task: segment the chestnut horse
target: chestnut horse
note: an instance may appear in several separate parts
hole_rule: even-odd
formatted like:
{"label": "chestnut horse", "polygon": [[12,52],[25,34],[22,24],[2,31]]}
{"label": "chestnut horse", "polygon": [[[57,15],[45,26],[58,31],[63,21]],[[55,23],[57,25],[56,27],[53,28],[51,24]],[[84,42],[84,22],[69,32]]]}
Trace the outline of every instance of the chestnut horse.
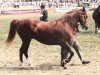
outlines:
{"label": "chestnut horse", "polygon": [[[71,11],[68,12],[59,19],[63,22],[64,20],[67,21],[67,22],[73,30],[74,32],[75,30],[75,35],[76,33],[75,29],[78,24],[78,22],[79,22],[83,29],[87,30],[89,26],[88,27],[87,21],[87,17],[88,19],[87,13],[84,7],[81,9],[75,9]],[[61,62],[63,59],[63,54],[61,52]],[[66,19],[65,20],[65,18],[66,18]],[[61,65],[62,65],[62,64],[61,63]]]}
{"label": "chestnut horse", "polygon": [[[72,50],[71,49],[73,42],[73,37],[75,34],[75,32],[73,30],[74,28],[77,24],[79,22],[85,27],[87,28],[84,15],[85,15],[84,10],[83,11],[79,11],[67,14],[66,14],[62,17],[56,20],[49,22],[45,22],[37,20],[31,19],[15,20],[12,21],[10,25],[10,28],[8,37],[6,43],[9,44],[12,42],[15,36],[16,32],[17,30],[17,32],[20,37],[22,41],[22,45],[19,51],[20,51],[19,57],[20,59],[21,65],[19,66],[22,66],[23,62],[23,53],[28,61],[28,49],[32,38],[33,39],[34,39],[44,44],[51,45],[57,45],[61,46],[61,50],[63,58],[62,59],[62,64],[65,69],[67,68],[66,63],[70,62],[71,59],[74,54]],[[70,54],[68,58],[66,58],[67,54],[68,51]],[[32,66],[31,62],[29,62],[29,65]]]}

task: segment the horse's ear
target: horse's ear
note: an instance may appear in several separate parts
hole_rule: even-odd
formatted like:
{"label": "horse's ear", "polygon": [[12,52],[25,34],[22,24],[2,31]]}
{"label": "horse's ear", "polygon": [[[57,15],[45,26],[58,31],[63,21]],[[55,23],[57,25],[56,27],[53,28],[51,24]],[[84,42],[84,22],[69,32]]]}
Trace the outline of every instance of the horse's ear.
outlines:
{"label": "horse's ear", "polygon": [[83,12],[86,12],[85,7],[83,7]]}

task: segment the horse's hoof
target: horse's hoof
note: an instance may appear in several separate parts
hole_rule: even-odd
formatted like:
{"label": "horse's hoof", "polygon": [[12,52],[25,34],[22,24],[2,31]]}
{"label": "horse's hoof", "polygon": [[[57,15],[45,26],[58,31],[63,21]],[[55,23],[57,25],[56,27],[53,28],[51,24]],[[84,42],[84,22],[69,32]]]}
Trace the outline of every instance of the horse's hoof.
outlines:
{"label": "horse's hoof", "polygon": [[64,69],[67,69],[67,67],[64,67]]}
{"label": "horse's hoof", "polygon": [[63,68],[66,69],[67,69],[67,64],[64,64]]}
{"label": "horse's hoof", "polygon": [[28,66],[31,68],[33,68],[33,64],[32,63],[28,63]]}
{"label": "horse's hoof", "polygon": [[30,68],[33,68],[33,66],[32,62],[28,59],[27,58],[27,63]]}
{"label": "horse's hoof", "polygon": [[32,68],[33,68],[33,64],[30,64],[29,67]]}
{"label": "horse's hoof", "polygon": [[19,66],[22,70],[24,68],[24,64],[22,63],[20,63]]}
{"label": "horse's hoof", "polygon": [[88,61],[84,60],[82,63],[83,65],[88,64],[92,61]]}
{"label": "horse's hoof", "polygon": [[35,67],[30,67],[31,70],[35,69],[33,68]]}

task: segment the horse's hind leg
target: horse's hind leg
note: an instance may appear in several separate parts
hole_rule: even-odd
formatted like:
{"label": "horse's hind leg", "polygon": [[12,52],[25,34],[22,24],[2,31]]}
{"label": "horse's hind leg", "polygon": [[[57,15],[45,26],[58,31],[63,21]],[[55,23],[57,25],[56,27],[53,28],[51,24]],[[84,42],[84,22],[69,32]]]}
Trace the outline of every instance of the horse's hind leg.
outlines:
{"label": "horse's hind leg", "polygon": [[24,51],[23,53],[24,45],[24,44],[23,42],[19,51],[19,58],[21,63],[20,64],[20,68],[23,68],[23,55]]}
{"label": "horse's hind leg", "polygon": [[[64,48],[66,47],[61,47],[61,65],[63,68],[64,64],[62,61],[64,60],[64,58],[68,57],[69,52],[67,52],[69,51]],[[65,57],[65,55],[66,55],[66,56]]]}
{"label": "horse's hind leg", "polygon": [[[66,42],[66,48],[70,54],[71,55],[67,55],[68,57],[67,56],[67,61],[65,62],[69,63],[71,60],[74,54],[74,52],[72,50],[70,45]],[[68,53],[67,52],[67,54],[68,54]]]}
{"label": "horse's hind leg", "polygon": [[29,58],[28,57],[28,50],[30,43],[31,39],[25,42],[24,43],[25,47],[24,52],[24,54],[27,60],[27,63],[32,69],[33,65]]}
{"label": "horse's hind leg", "polygon": [[29,66],[32,67],[33,67],[31,63],[31,61],[29,61],[28,56],[28,50],[30,43],[31,39],[26,39],[25,42],[24,40],[20,49],[20,54],[19,54],[21,65],[20,63],[20,67],[23,67],[22,63],[23,65],[23,54],[24,54],[27,60]]}
{"label": "horse's hind leg", "polygon": [[74,54],[74,52],[70,50],[69,53],[70,54],[68,60],[65,62],[69,63],[71,60]]}

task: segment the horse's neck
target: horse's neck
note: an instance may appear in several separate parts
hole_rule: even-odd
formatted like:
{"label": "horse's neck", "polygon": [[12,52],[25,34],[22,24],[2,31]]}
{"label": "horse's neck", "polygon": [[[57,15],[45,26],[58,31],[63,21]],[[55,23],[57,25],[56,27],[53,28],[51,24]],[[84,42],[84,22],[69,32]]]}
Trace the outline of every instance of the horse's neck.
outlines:
{"label": "horse's neck", "polygon": [[71,13],[73,14],[66,14],[59,19],[58,19],[60,23],[64,23],[67,22],[70,27],[74,30],[77,25],[78,21],[77,17],[80,16],[76,13]]}
{"label": "horse's neck", "polygon": [[75,28],[77,24],[78,24],[79,20],[78,16],[79,18],[79,13],[75,12],[77,13],[73,14],[73,18],[72,16],[73,19],[72,24]]}
{"label": "horse's neck", "polygon": [[[74,16],[71,17],[66,19],[68,20],[66,20],[68,24],[69,24],[71,28],[75,29],[76,26],[78,22],[77,16],[72,15]],[[74,14],[76,15],[78,14]]]}

